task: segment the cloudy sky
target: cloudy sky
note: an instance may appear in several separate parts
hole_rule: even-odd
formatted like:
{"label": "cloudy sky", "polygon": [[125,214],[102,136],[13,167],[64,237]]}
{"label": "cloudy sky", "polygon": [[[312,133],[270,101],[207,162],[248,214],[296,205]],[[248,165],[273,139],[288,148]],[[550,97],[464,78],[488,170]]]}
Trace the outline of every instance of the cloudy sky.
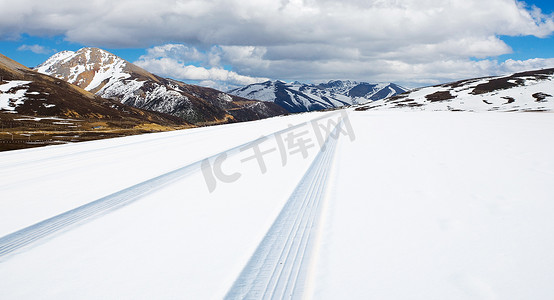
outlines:
{"label": "cloudy sky", "polygon": [[347,79],[372,82],[396,82],[411,88],[472,77],[502,74],[523,70],[554,67],[554,5],[551,0],[536,1],[490,0],[208,0],[92,0],[88,1],[50,0],[0,0],[0,52],[28,66],[36,66],[58,50],[75,50],[87,46],[100,47],[159,75],[223,89],[273,79],[289,81],[318,82],[334,79]]}

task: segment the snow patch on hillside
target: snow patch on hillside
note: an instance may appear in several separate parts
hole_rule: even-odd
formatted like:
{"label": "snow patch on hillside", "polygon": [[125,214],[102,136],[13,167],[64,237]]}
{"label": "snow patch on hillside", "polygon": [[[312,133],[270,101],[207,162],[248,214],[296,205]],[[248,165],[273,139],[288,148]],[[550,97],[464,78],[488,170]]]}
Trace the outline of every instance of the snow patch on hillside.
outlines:
{"label": "snow patch on hillside", "polygon": [[[521,76],[513,75],[516,79],[505,80],[509,87],[498,81],[510,76],[494,77],[470,80],[460,83],[454,83],[417,89],[400,97],[386,99],[365,105],[360,109],[396,109],[408,111],[414,110],[437,111],[454,110],[459,111],[554,111],[554,75],[545,75],[537,71],[538,76]],[[479,86],[493,90],[480,91]]]}
{"label": "snow patch on hillside", "polygon": [[228,102],[232,102],[233,100],[231,96],[227,94],[223,93],[219,93],[221,94],[218,94],[218,99],[221,100]]}
{"label": "snow patch on hillside", "polygon": [[75,51],[62,51],[55,54],[42,64],[38,66],[35,70],[39,72],[40,73],[47,74],[51,74],[52,72],[51,68],[56,64],[65,62],[71,59],[75,55]]}
{"label": "snow patch on hillside", "polygon": [[28,87],[26,86],[32,82],[30,81],[13,80],[1,85],[0,86],[0,110],[15,111],[15,109],[18,105],[23,104]]}

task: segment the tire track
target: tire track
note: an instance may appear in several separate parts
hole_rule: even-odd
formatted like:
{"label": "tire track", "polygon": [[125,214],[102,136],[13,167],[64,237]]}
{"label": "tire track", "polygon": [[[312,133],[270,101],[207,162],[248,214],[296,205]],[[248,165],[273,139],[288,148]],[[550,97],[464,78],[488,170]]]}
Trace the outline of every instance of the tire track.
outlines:
{"label": "tire track", "polygon": [[[37,223],[0,238],[0,261],[8,259],[10,255],[39,241],[75,227],[82,223],[87,222],[133,203],[147,195],[196,172],[200,171],[203,159],[169,172],[137,184],[96,200]],[[254,142],[265,139],[265,137],[259,138],[239,145],[211,156],[205,159],[213,159],[224,153],[233,152],[238,152],[239,149]],[[277,131],[271,134],[273,136],[293,130],[305,125],[309,122],[305,122],[282,130]],[[311,120],[316,121],[329,117],[337,113],[336,111]]]}
{"label": "tire track", "polygon": [[266,299],[301,298],[303,294],[309,266],[311,260],[310,255],[314,246],[313,238],[316,232],[328,177],[335,150],[338,137],[338,131],[342,125],[342,121],[336,127],[331,135],[327,139],[324,145],[295,189],[275,221],[249,261],[225,297],[225,299]]}

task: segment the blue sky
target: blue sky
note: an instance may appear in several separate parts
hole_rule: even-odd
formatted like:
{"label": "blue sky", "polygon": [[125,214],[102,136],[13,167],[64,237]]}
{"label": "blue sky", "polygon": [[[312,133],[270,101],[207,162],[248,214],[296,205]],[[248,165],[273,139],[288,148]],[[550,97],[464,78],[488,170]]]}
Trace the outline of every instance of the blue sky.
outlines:
{"label": "blue sky", "polygon": [[505,60],[510,58],[518,60],[523,60],[535,58],[550,58],[554,57],[554,39],[550,37],[548,38],[539,38],[532,36],[520,36],[516,37],[504,36],[499,37],[511,47],[513,52],[508,54],[498,56],[498,59]]}
{"label": "blue sky", "polygon": [[63,0],[42,1],[34,0],[9,1],[0,0],[0,53],[28,66],[37,66],[57,51],[74,50],[89,46],[102,48],[159,75],[223,89],[270,79],[317,82],[335,79],[348,79],[376,82],[392,81],[411,87],[426,85],[472,77],[502,74],[528,69],[554,67],[554,4],[549,1],[477,0],[427,0],[365,1],[347,0],[339,2],[308,0],[260,0],[252,3],[236,0],[210,0],[204,1],[180,0],[121,0],[114,3],[106,0],[95,0],[85,3]]}
{"label": "blue sky", "polygon": [[535,1],[537,0],[533,1],[525,1],[526,3],[530,5],[534,5],[538,7],[546,14],[552,14],[554,11],[554,4],[552,1],[546,0]]}

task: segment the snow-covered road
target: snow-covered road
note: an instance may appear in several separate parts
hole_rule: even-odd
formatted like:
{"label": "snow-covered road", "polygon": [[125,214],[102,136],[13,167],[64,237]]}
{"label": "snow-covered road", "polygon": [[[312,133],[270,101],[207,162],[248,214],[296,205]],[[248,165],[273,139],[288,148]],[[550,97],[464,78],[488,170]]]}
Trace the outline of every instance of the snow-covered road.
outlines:
{"label": "snow-covered road", "polygon": [[[327,299],[431,299],[542,299],[553,298],[554,254],[554,157],[554,119],[550,113],[349,112],[348,117],[338,112],[294,115],[253,122],[0,153],[0,295],[2,299],[138,299],[304,298]],[[44,228],[37,224],[53,217]],[[335,128],[339,128],[336,135],[327,136]]]}
{"label": "snow-covered road", "polygon": [[295,299],[306,295],[306,284],[311,262],[313,261],[313,248],[317,246],[316,236],[320,228],[321,211],[327,190],[328,178],[335,152],[335,148],[339,137],[338,132],[342,124],[339,124],[328,138],[302,179],[297,186],[272,226],[227,295],[226,299],[276,299],[289,298],[293,294]]}

